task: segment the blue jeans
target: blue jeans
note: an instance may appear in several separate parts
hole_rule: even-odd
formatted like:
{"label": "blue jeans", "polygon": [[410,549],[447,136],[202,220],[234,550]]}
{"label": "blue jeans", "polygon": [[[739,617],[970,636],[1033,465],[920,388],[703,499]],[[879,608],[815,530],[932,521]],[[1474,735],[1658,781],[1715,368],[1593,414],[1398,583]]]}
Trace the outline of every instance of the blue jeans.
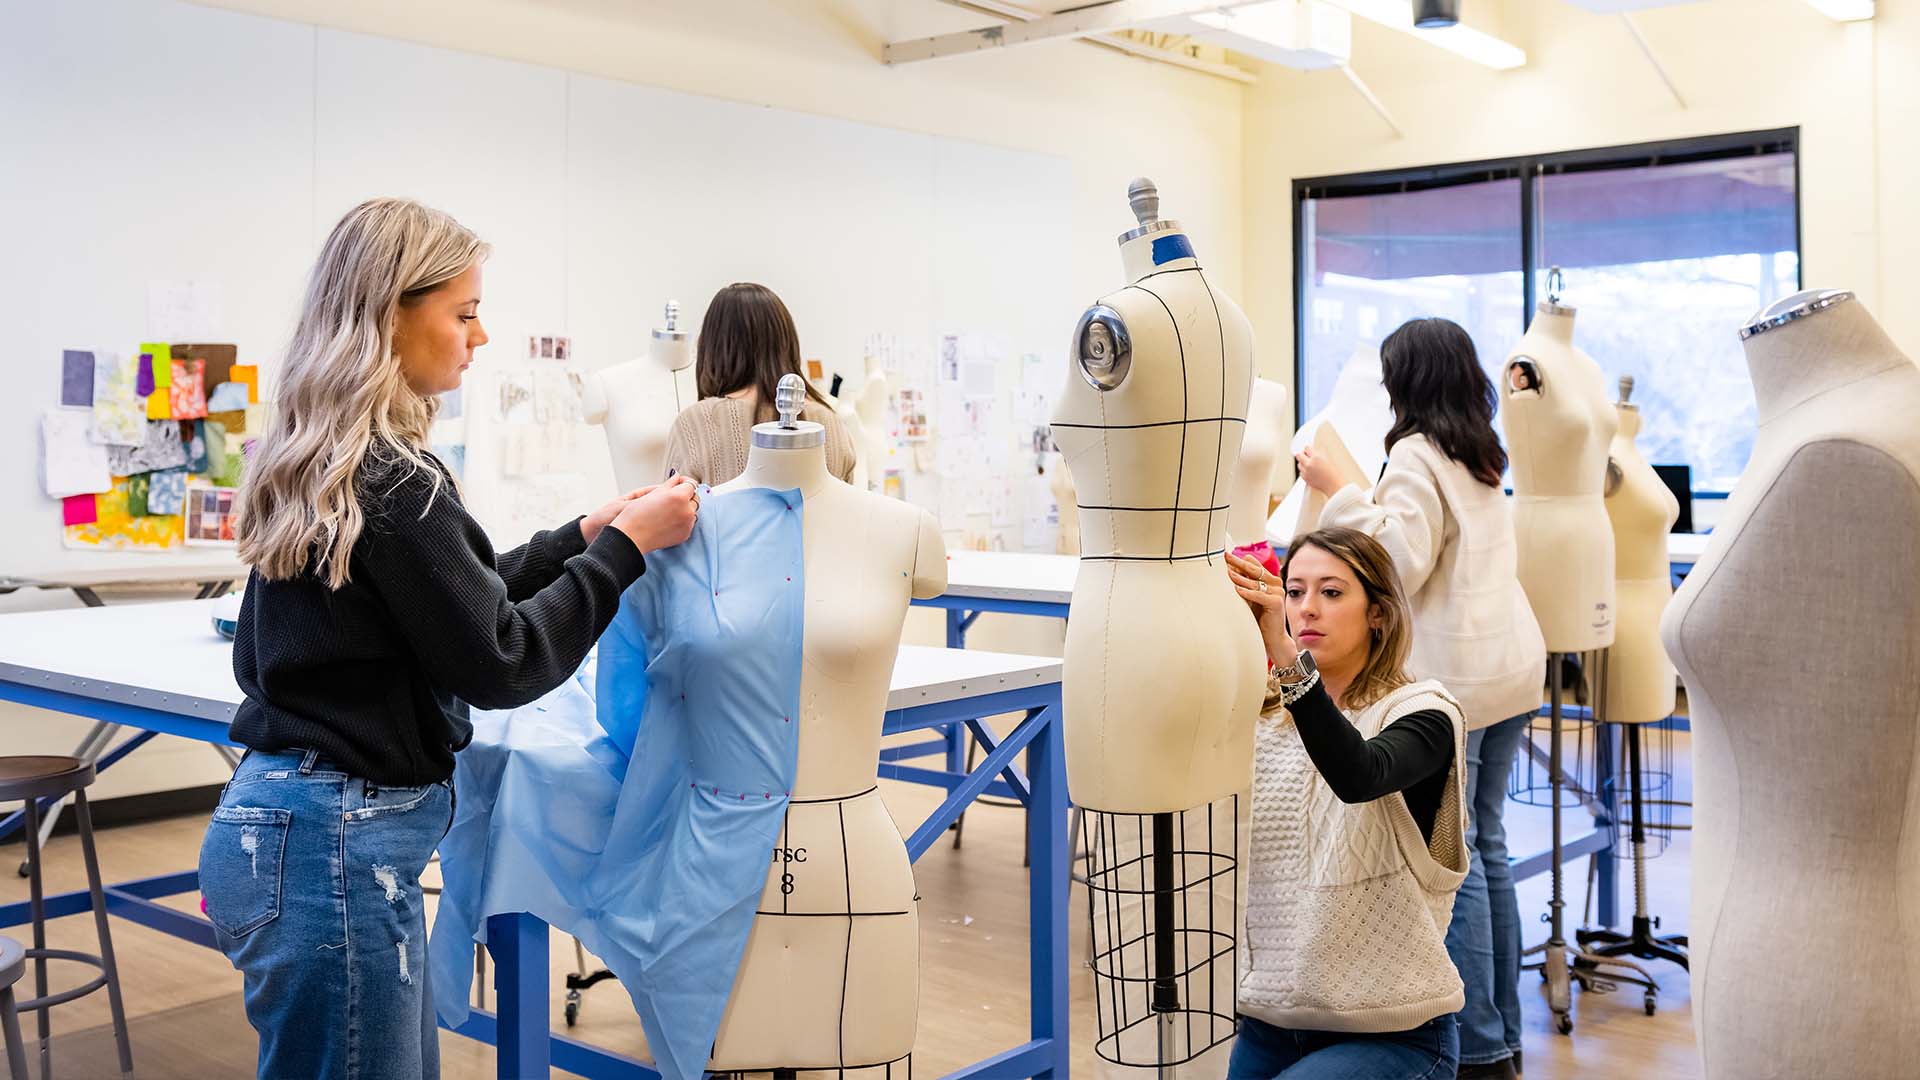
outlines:
{"label": "blue jeans", "polygon": [[1507,780],[1525,732],[1528,716],[1524,714],[1468,734],[1466,746],[1469,872],[1458,893],[1445,944],[1464,984],[1465,1004],[1459,1016],[1460,1061],[1464,1064],[1486,1064],[1508,1059],[1521,1049],[1521,1016],[1518,987],[1522,944],[1519,914],[1503,820]]}
{"label": "blue jeans", "polygon": [[1458,1042],[1455,1016],[1446,1014],[1404,1033],[1364,1034],[1283,1029],[1245,1015],[1238,1019],[1238,1033],[1228,1067],[1227,1080],[1453,1080],[1458,1068]]}
{"label": "blue jeans", "polygon": [[243,976],[247,1018],[259,1034],[258,1077],[267,1080],[429,1080],[439,1075],[438,1033],[428,980],[427,939],[419,876],[451,821],[453,794],[447,782],[407,788],[380,787],[337,770],[313,753],[248,753],[224,791],[204,839],[199,864],[201,889],[219,946]]}

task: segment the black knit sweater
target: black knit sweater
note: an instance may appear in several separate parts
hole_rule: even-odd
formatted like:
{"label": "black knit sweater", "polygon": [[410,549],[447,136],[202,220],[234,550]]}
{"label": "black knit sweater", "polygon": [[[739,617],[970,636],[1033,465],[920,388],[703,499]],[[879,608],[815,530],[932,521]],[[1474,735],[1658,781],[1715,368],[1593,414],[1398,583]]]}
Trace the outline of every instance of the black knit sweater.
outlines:
{"label": "black knit sweater", "polygon": [[1397,792],[1403,793],[1411,814],[1429,843],[1450,772],[1454,751],[1452,722],[1438,710],[1421,710],[1394,721],[1372,738],[1364,738],[1337,706],[1323,684],[1318,682],[1289,709],[1308,755],[1337,798],[1349,804],[1372,801]]}
{"label": "black knit sweater", "polygon": [[621,593],[645,571],[644,558],[625,535],[608,526],[587,546],[577,520],[498,556],[444,474],[436,494],[432,474],[370,463],[355,482],[366,523],[349,559],[351,581],[334,591],[311,571],[293,579],[272,581],[250,574],[234,643],[234,671],[246,698],[230,727],[235,741],[260,750],[314,749],[353,775],[387,786],[417,786],[448,779],[455,755],[472,737],[467,707],[511,708],[533,701],[572,675],[617,610]]}

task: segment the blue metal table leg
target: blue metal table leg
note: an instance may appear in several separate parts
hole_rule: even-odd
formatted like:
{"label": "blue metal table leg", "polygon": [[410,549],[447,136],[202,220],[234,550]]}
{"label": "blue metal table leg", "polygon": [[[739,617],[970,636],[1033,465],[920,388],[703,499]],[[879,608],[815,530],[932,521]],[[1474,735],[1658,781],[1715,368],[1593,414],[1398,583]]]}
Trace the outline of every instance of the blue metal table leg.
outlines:
{"label": "blue metal table leg", "polygon": [[1026,818],[1031,863],[1029,888],[1030,918],[1030,1030],[1033,1041],[1047,1040],[1049,1067],[1032,1075],[1047,1080],[1069,1076],[1068,905],[1071,854],[1067,847],[1067,797],[1059,706],[1053,705],[1049,725],[1027,745],[1027,759],[1032,798]]}
{"label": "blue metal table leg", "polygon": [[[955,723],[944,726],[942,735],[946,742],[946,770],[950,773],[960,774],[966,772],[965,751],[965,730],[963,724]],[[972,623],[969,613],[956,608],[948,608],[946,612],[946,647],[954,649],[964,649],[967,631]]]}
{"label": "blue metal table leg", "polygon": [[1616,755],[1620,739],[1618,725],[1604,723],[1597,726],[1601,741],[1596,769],[1596,789],[1608,815],[1595,818],[1596,828],[1608,827],[1614,840],[1594,855],[1598,860],[1596,888],[1598,893],[1596,916],[1598,926],[1609,928],[1618,925],[1618,864],[1616,859],[1617,829],[1612,828],[1619,819],[1618,808],[1619,802],[1615,772]]}
{"label": "blue metal table leg", "polygon": [[544,1080],[551,1075],[549,1035],[548,927],[542,920],[525,913],[492,916],[488,920],[488,947],[496,964],[495,985],[498,1013],[497,1044],[497,1076],[503,1080]]}

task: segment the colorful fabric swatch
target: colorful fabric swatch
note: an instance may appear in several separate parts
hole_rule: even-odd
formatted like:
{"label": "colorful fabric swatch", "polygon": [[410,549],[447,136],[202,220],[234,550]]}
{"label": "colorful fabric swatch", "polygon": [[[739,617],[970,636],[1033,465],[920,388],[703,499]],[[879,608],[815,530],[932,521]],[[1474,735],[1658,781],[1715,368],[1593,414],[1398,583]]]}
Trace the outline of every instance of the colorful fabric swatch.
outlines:
{"label": "colorful fabric swatch", "polygon": [[131,477],[115,477],[113,491],[96,495],[96,520],[72,525],[63,528],[63,546],[77,550],[161,551],[178,550],[184,545],[184,515],[132,516],[129,512]]}
{"label": "colorful fabric swatch", "polygon": [[150,473],[127,477],[126,513],[131,517],[141,517],[148,516],[148,501],[151,489]]}
{"label": "colorful fabric swatch", "polygon": [[205,429],[205,422],[198,424],[187,423],[186,427],[192,431],[186,442],[188,462],[186,468],[190,473],[203,474],[210,470],[210,454]]}
{"label": "colorful fabric swatch", "polygon": [[257,365],[247,365],[233,364],[229,373],[229,380],[246,384],[248,388],[248,402],[256,405],[259,401],[258,370]]}
{"label": "colorful fabric swatch", "polygon": [[141,353],[152,355],[154,385],[156,389],[167,389],[170,385],[172,374],[172,357],[170,344],[164,343],[144,343],[139,346]]}
{"label": "colorful fabric swatch", "polygon": [[151,421],[168,420],[172,419],[171,406],[171,386],[164,388],[157,388],[155,392],[146,398],[146,418]]}
{"label": "colorful fabric swatch", "polygon": [[102,352],[95,357],[93,403],[93,441],[106,445],[137,446],[143,441],[145,429],[144,403],[136,393],[136,363],[125,360],[116,354]]}
{"label": "colorful fabric swatch", "polygon": [[94,356],[90,351],[72,350],[63,350],[62,367],[61,404],[68,407],[86,408],[92,406],[94,390]]}
{"label": "colorful fabric swatch", "polygon": [[184,508],[187,472],[184,468],[148,473],[150,487],[147,496],[146,508],[150,515],[183,513]]}
{"label": "colorful fabric swatch", "polygon": [[171,361],[172,381],[169,390],[171,417],[177,420],[190,420],[206,416],[208,409],[204,388],[204,363],[199,360],[176,360]]}
{"label": "colorful fabric swatch", "polygon": [[228,381],[215,385],[212,392],[208,397],[206,405],[208,412],[226,412],[244,410],[248,402],[248,386],[243,383]]}
{"label": "colorful fabric swatch", "polygon": [[132,476],[157,470],[184,467],[188,462],[186,448],[181,438],[180,425],[170,420],[146,422],[142,443],[136,447],[108,446],[109,469],[114,476]]}
{"label": "colorful fabric swatch", "polygon": [[246,410],[235,410],[233,411],[209,412],[208,420],[219,423],[228,432],[234,434],[241,434],[246,432]]}
{"label": "colorful fabric swatch", "polygon": [[138,368],[135,386],[135,392],[139,397],[144,398],[151,395],[155,389],[153,369],[154,359],[150,353],[140,353],[138,359]]}
{"label": "colorful fabric swatch", "polygon": [[173,344],[171,353],[175,359],[189,359],[203,361],[204,384],[208,387],[213,387],[231,380],[230,371],[237,358],[237,347],[232,344]]}
{"label": "colorful fabric swatch", "polygon": [[62,500],[63,526],[90,524],[98,520],[97,498],[95,494],[85,494],[66,497]]}

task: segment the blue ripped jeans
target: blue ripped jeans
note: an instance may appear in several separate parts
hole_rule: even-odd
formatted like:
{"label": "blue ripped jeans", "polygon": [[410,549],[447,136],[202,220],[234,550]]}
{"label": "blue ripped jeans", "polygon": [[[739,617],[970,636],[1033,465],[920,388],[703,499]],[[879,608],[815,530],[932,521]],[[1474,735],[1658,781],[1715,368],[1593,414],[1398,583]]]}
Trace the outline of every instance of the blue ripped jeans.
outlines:
{"label": "blue ripped jeans", "polygon": [[1531,714],[1523,714],[1467,734],[1466,751],[1467,842],[1470,850],[1470,870],[1458,893],[1445,944],[1463,982],[1465,1005],[1459,1016],[1460,1062],[1471,1065],[1489,1064],[1510,1058],[1521,1049],[1522,1019],[1519,986],[1523,934],[1504,825],[1507,779],[1523,742]]}
{"label": "blue ripped jeans", "polygon": [[438,1033],[428,978],[427,939],[419,876],[451,822],[453,794],[448,783],[388,789],[346,774],[311,752],[248,753],[224,791],[203,842],[199,866],[201,889],[220,949],[243,974],[245,1010],[259,1036],[258,1077],[267,1080],[430,1080],[439,1076]]}

